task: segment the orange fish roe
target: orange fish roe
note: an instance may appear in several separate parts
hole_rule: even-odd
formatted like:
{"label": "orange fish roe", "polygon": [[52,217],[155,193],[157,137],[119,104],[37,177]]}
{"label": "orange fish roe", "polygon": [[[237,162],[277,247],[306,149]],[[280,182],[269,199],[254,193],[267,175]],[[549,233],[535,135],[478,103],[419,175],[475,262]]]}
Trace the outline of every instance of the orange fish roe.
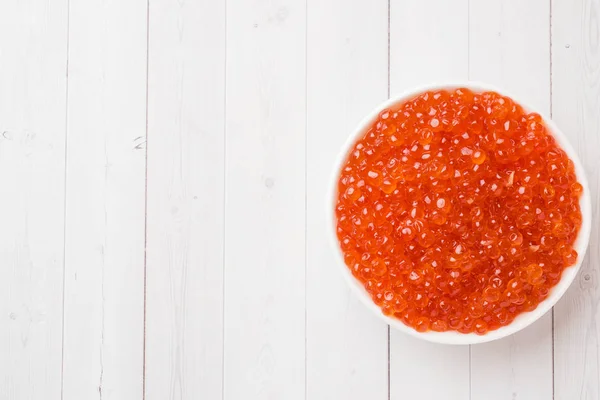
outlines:
{"label": "orange fish roe", "polygon": [[583,187],[577,182],[573,163],[548,132],[539,114],[526,112],[511,99],[494,92],[476,94],[466,89],[427,92],[401,105],[383,111],[365,135],[354,145],[340,173],[336,208],[337,233],[346,264],[386,315],[394,316],[418,331],[453,331],[482,334],[509,324],[520,313],[533,310],[548,296],[549,290],[558,283],[565,268],[576,263],[578,255],[573,246],[582,222],[579,201]]}

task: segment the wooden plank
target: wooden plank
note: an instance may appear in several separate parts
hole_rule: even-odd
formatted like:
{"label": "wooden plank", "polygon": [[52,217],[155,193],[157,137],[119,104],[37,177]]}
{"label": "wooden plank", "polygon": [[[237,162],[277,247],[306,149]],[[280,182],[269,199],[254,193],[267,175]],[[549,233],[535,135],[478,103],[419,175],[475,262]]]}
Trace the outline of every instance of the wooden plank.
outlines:
{"label": "wooden plank", "polygon": [[[545,0],[522,1],[518,0],[495,0],[484,2],[471,1],[469,12],[469,79],[493,84],[508,91],[546,115],[550,113],[550,36],[550,19],[549,2]],[[552,399],[552,317],[550,312],[533,325],[509,338],[471,347],[471,395],[473,400],[514,399]]]}
{"label": "wooden plank", "polygon": [[2,200],[0,211],[0,254],[2,261],[0,271],[0,398],[10,400],[59,400],[61,395],[62,314],[64,242],[64,193],[67,36],[67,1],[30,0],[30,1],[0,1],[0,193]]}
{"label": "wooden plank", "polygon": [[146,368],[146,400],[163,400],[220,399],[222,394],[223,253],[224,127],[225,4],[217,1],[181,1],[159,0],[150,2],[149,29],[148,147],[147,285]]}
{"label": "wooden plank", "polygon": [[[593,220],[598,221],[600,211],[598,193],[600,182],[600,122],[597,115],[600,104],[600,56],[598,52],[598,29],[600,10],[599,2],[588,0],[574,0],[568,2],[552,1],[552,92],[553,118],[577,150],[587,175],[591,191]],[[592,221],[590,244],[580,273],[565,296],[555,307],[554,334],[555,400],[584,399],[600,399],[600,355],[598,344],[600,338],[598,305],[600,298],[598,267],[600,263],[600,251],[599,244],[600,226]]]}
{"label": "wooden plank", "polygon": [[[468,0],[450,2],[443,0],[408,0],[401,2],[391,2],[390,19],[390,84],[392,96],[412,87],[434,81],[453,80],[466,80],[468,76]],[[452,399],[463,400],[469,398],[469,346],[444,346],[427,343],[392,330],[390,340],[390,399],[416,398],[425,399]]]}
{"label": "wooden plank", "polygon": [[370,313],[355,297],[337,270],[327,233],[329,228],[324,203],[331,177],[331,166],[343,144],[361,118],[380,102],[387,98],[388,82],[387,76],[388,44],[387,29],[388,5],[386,0],[370,2],[351,2],[337,0],[324,2],[316,1],[308,3],[307,82],[307,217],[307,378],[307,399],[388,399],[388,361],[387,326]]}
{"label": "wooden plank", "polygon": [[228,0],[227,6],[226,176],[225,267],[225,318],[224,399],[305,399],[305,156],[305,65],[306,5],[304,1],[284,0],[269,2],[250,2],[243,0]]}
{"label": "wooden plank", "polygon": [[65,294],[63,393],[64,400],[115,398],[142,399],[143,352],[145,176],[145,158],[146,38],[146,4],[141,2],[124,4],[117,0],[95,0],[91,1],[70,1],[68,117],[66,215]]}

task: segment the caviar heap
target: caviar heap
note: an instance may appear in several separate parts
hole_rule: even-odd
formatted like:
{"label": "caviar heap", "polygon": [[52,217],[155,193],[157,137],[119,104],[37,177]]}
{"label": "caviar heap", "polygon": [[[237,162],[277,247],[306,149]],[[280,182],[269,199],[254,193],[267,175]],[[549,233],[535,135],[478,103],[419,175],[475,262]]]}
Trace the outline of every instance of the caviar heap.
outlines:
{"label": "caviar heap", "polygon": [[547,297],[550,289],[560,281],[562,270],[576,263],[578,255],[573,247],[582,221],[579,202],[583,187],[577,181],[573,163],[550,135],[539,114],[526,112],[509,98],[493,92],[473,93],[465,88],[449,91],[427,92],[405,103],[383,111],[365,135],[354,146],[340,172],[336,209],[337,233],[347,266],[386,315],[394,316],[418,331],[453,331],[482,334],[508,324],[520,313],[533,310]]}

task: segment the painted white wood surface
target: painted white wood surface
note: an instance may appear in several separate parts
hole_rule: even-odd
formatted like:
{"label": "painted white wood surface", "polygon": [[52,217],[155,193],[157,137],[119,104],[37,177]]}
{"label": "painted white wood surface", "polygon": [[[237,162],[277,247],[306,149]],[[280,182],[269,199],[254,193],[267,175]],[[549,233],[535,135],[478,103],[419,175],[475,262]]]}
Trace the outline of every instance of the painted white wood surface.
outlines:
{"label": "painted white wood surface", "polygon": [[600,261],[600,229],[598,224],[599,206],[598,194],[600,179],[600,121],[598,116],[600,108],[600,54],[599,43],[600,5],[597,1],[575,0],[570,2],[552,1],[552,94],[553,118],[569,138],[580,156],[586,171],[591,190],[593,219],[590,243],[581,272],[563,299],[555,306],[554,349],[554,363],[555,367],[554,382],[556,400],[583,399],[600,399],[600,352],[598,344],[600,340],[598,305],[600,301],[598,266]]}
{"label": "painted white wood surface", "polygon": [[285,0],[262,2],[249,2],[245,0],[228,0],[227,5],[226,123],[225,208],[224,399],[305,399],[305,290],[306,182],[306,5],[304,1]]}
{"label": "painted white wood surface", "polygon": [[[390,84],[391,94],[399,93],[412,87],[433,81],[452,80],[466,80],[468,76],[468,0],[450,2],[443,0],[407,0],[400,2],[391,2],[390,19]],[[444,346],[427,343],[392,330],[390,340],[390,399],[397,400],[408,398],[461,400],[469,398],[469,346]]]}
{"label": "painted white wood surface", "polygon": [[[532,0],[524,2],[519,0],[495,0],[483,2],[471,1],[469,9],[469,79],[487,82],[505,89],[546,115],[550,115],[550,9],[548,0]],[[471,346],[471,400],[515,399],[542,400],[552,398],[552,314],[548,313],[531,327],[508,338],[486,344]]]}
{"label": "painted white wood surface", "polygon": [[0,1],[0,398],[9,400],[38,399],[58,400],[61,395],[62,321],[64,225],[64,203],[67,31],[67,1],[29,0],[31,1]]}
{"label": "painted white wood surface", "polygon": [[223,317],[223,226],[224,190],[225,8],[223,2],[207,1],[179,1],[162,0],[150,2],[149,14],[148,101],[147,277],[146,315],[145,400],[164,400],[220,399],[222,391]]}
{"label": "painted white wood surface", "polygon": [[335,269],[325,233],[324,197],[334,156],[352,126],[378,102],[407,88],[430,81],[476,79],[500,85],[554,117],[578,149],[587,170],[597,218],[600,135],[598,122],[599,6],[596,0],[551,1],[339,0],[202,0],[70,1],[8,0],[0,2],[0,333],[0,398],[9,400],[150,399],[406,399],[600,399],[598,311],[598,229],[594,228],[582,274],[555,311],[522,333],[496,343],[467,347],[435,346],[390,331],[354,299]]}
{"label": "painted white wood surface", "polygon": [[325,198],[330,183],[332,163],[353,128],[373,107],[387,98],[388,86],[388,5],[386,0],[355,2],[351,8],[345,0],[330,1],[309,1],[307,12],[307,252],[306,267],[307,276],[306,337],[306,399],[365,399],[382,400],[388,398],[388,327],[368,311],[350,291],[337,269],[336,261],[330,248]]}
{"label": "painted white wood surface", "polygon": [[141,397],[143,385],[144,293],[145,148],[146,114],[146,4],[142,2],[122,2],[118,0],[70,0],[67,127],[64,336],[63,365],[63,400],[96,399],[135,399]]}

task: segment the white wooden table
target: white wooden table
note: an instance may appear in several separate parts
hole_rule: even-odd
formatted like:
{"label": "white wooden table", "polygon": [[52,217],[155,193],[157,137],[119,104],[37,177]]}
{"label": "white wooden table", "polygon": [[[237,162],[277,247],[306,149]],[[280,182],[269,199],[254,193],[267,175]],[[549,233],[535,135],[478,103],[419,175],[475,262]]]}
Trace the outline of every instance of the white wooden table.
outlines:
{"label": "white wooden table", "polygon": [[578,280],[553,311],[531,327],[511,338],[484,345],[456,347],[430,345],[390,330],[356,301],[335,269],[326,236],[324,198],[333,159],[355,123],[374,106],[393,94],[415,85],[444,79],[485,81],[506,88],[552,116],[578,149],[592,186],[595,218],[599,212],[600,148],[600,4],[599,0],[138,0],[0,0],[0,400],[138,400],[454,399],[461,400],[600,399],[599,228],[595,224],[587,257]]}

